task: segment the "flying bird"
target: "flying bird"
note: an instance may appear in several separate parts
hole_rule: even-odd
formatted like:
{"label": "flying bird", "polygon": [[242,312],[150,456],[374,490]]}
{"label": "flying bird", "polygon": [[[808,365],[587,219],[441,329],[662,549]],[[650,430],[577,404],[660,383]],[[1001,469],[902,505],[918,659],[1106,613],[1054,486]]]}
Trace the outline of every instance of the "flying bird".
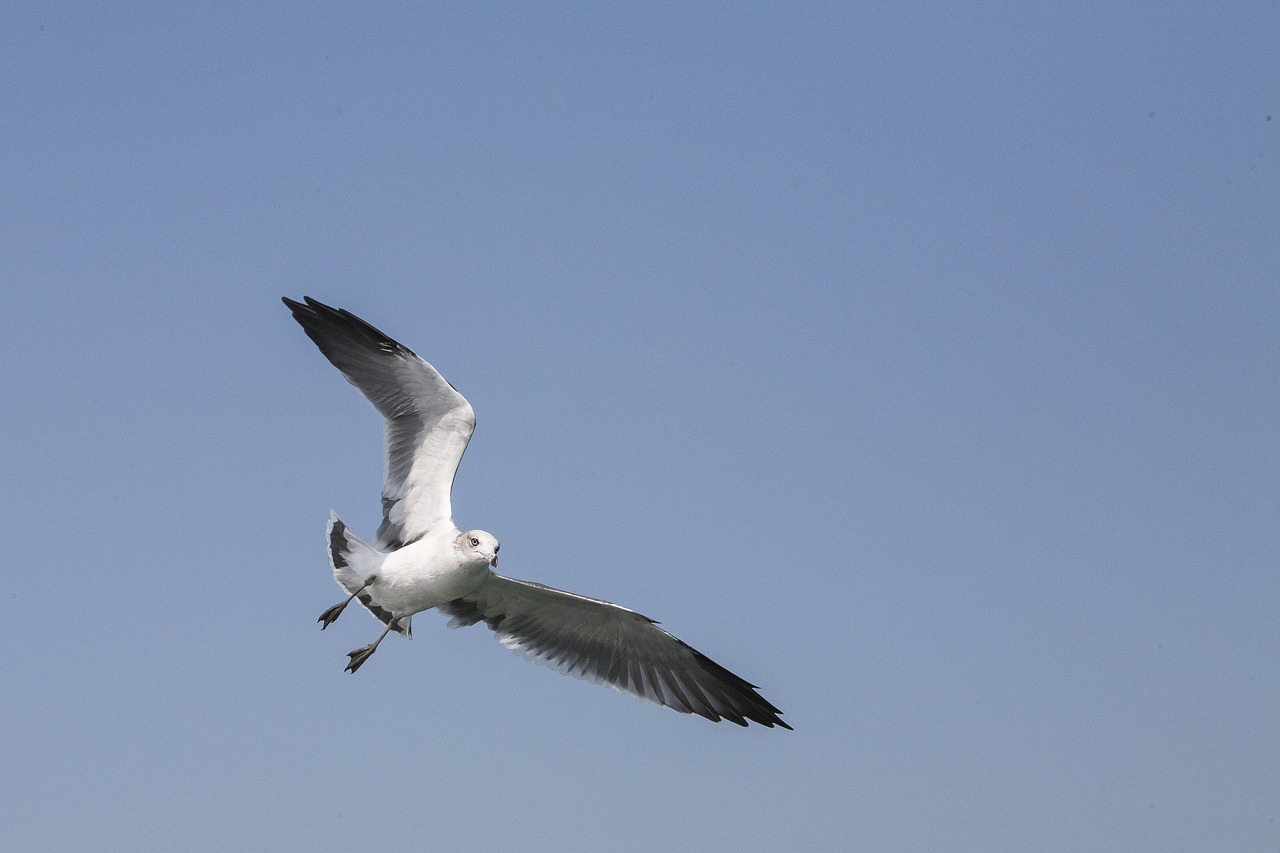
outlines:
{"label": "flying bird", "polygon": [[677,711],[746,726],[749,722],[792,729],[751,684],[659,627],[654,620],[619,605],[497,574],[499,541],[484,530],[459,530],[452,517],[451,485],[476,423],[470,403],[424,359],[355,315],[305,296],[303,304],[285,297],[283,302],[318,348],[384,419],[385,468],[382,495],[383,517],[372,544],[364,542],[331,512],[326,538],[333,575],[348,597],[319,616],[323,631],[356,599],[385,626],[375,642],[350,652],[346,670],[354,673],[367,661],[390,631],[410,637],[412,615],[433,608],[450,617],[449,627],[462,627],[484,622],[508,648],[569,675],[600,683]]}

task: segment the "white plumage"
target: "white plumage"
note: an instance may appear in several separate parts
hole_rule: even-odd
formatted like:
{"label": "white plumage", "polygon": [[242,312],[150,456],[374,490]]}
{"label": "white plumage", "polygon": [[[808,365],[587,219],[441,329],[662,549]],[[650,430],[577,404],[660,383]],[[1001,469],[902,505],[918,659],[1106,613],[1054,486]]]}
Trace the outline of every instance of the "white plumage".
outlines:
{"label": "white plumage", "polygon": [[565,673],[596,682],[685,713],[747,725],[747,721],[790,729],[778,710],[757,693],[755,687],[657,626],[653,620],[619,605],[496,574],[499,540],[483,530],[460,531],[452,520],[451,485],[476,423],[471,405],[427,361],[356,316],[306,297],[304,303],[283,299],[310,338],[384,418],[385,460],[382,521],[372,546],[357,538],[335,514],[326,533],[335,578],[349,597],[320,616],[325,628],[356,598],[386,625],[376,642],[351,652],[347,669],[356,672],[390,630],[409,636],[411,615],[434,607],[450,617],[451,628],[485,622],[508,648]]}

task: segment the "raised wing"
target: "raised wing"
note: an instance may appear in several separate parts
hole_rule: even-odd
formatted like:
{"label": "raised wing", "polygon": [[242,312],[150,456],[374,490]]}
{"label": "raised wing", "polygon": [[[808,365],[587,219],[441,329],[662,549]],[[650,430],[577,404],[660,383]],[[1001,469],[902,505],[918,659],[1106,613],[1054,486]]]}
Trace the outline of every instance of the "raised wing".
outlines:
{"label": "raised wing", "polygon": [[380,549],[396,549],[423,536],[439,523],[452,523],[451,488],[458,465],[474,429],[475,419],[471,405],[431,365],[404,346],[350,312],[333,308],[306,296],[304,304],[286,298],[282,300],[317,347],[385,418],[385,465],[382,497],[383,519],[375,541]]}
{"label": "raised wing", "polygon": [[484,621],[504,645],[530,659],[570,675],[605,685],[681,712],[697,714],[715,722],[724,719],[746,727],[748,720],[770,727],[792,728],[778,717],[781,712],[757,693],[754,686],[657,626],[655,621],[618,605],[491,573],[479,592],[438,608],[451,617],[450,627],[462,627]]}

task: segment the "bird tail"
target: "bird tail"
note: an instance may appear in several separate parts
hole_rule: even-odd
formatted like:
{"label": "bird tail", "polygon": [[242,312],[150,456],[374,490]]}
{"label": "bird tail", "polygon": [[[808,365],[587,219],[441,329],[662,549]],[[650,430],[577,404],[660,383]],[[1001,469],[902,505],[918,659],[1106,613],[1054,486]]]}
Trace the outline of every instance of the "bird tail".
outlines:
{"label": "bird tail", "polygon": [[[349,593],[358,593],[357,598],[368,610],[385,624],[390,624],[397,614],[379,605],[378,600],[378,586],[369,582],[370,578],[377,575],[386,555],[365,542],[351,532],[336,514],[331,512],[326,535],[331,563],[335,579],[339,585]],[[406,637],[410,635],[410,618],[406,615],[401,618],[395,629]]]}

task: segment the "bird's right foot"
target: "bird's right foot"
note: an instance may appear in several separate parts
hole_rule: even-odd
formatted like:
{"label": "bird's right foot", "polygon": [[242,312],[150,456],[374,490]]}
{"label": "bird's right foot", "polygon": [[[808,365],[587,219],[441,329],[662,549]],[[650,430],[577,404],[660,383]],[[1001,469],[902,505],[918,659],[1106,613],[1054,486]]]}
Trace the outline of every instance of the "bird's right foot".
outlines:
{"label": "bird's right foot", "polygon": [[377,574],[368,577],[363,584],[344,601],[329,608],[321,614],[317,621],[323,622],[322,631],[326,628],[339,617],[348,604],[360,594],[365,589],[376,581]]}
{"label": "bird's right foot", "polygon": [[325,610],[320,616],[317,621],[322,622],[322,630],[325,629],[337,619],[352,599],[348,599]]}

